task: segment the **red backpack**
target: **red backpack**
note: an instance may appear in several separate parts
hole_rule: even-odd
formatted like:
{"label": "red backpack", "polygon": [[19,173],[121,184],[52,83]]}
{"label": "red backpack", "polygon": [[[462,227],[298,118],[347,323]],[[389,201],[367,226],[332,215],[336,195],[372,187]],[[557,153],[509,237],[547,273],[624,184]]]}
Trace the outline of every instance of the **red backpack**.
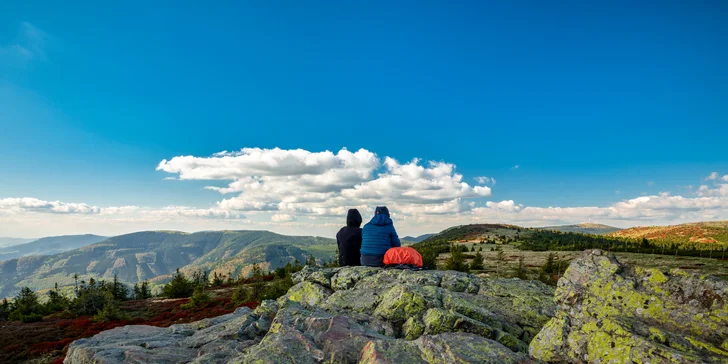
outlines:
{"label": "red backpack", "polygon": [[410,265],[422,268],[423,264],[422,257],[414,248],[408,247],[394,247],[396,248],[391,248],[386,252],[384,256],[383,263],[388,266],[391,265]]}

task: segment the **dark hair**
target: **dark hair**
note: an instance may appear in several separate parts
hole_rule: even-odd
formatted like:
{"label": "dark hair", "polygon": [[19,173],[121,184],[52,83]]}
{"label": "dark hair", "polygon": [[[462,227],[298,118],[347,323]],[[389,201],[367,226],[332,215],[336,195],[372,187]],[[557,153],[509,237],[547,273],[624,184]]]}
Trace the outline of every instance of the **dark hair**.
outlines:
{"label": "dark hair", "polygon": [[391,216],[390,215],[388,208],[385,206],[377,206],[375,210],[375,215],[382,214],[387,216]]}

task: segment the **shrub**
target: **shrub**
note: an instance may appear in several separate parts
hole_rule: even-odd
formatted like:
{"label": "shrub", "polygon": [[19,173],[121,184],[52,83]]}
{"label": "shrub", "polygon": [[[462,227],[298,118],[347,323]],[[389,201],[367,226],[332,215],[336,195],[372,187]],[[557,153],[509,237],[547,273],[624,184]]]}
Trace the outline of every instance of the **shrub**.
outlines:
{"label": "shrub", "polygon": [[444,268],[446,270],[452,270],[464,272],[468,272],[469,268],[467,263],[465,263],[465,258],[463,253],[462,248],[453,245],[450,256],[446,261]]}
{"label": "shrub", "polygon": [[3,299],[2,304],[0,304],[0,321],[6,321],[9,319],[11,307],[7,299]]}
{"label": "shrub", "polygon": [[514,269],[514,276],[518,278],[523,280],[527,279],[527,273],[525,265],[523,256],[518,257],[518,264]]}
{"label": "shrub", "polygon": [[168,298],[183,298],[190,297],[194,292],[195,284],[184,276],[177,268],[175,275],[174,273],[173,279],[162,288],[162,296]]}
{"label": "shrub", "polygon": [[66,310],[69,306],[70,302],[68,298],[60,292],[60,291],[56,282],[55,288],[48,293],[48,300],[44,306],[46,312],[51,313],[60,312]]}
{"label": "shrub", "polygon": [[422,255],[423,263],[423,267],[431,269],[437,269],[437,258],[439,254],[435,251],[428,250],[421,254]]}
{"label": "shrub", "polygon": [[147,281],[143,281],[140,286],[138,283],[133,286],[133,295],[134,299],[138,300],[147,299],[152,297],[151,291],[149,287],[149,283]]}
{"label": "shrub", "polygon": [[182,304],[180,307],[183,309],[188,309],[203,306],[209,302],[210,302],[210,298],[208,294],[204,292],[203,286],[196,286],[194,291],[188,303]]}
{"label": "shrub", "polygon": [[14,316],[16,317],[15,319],[19,320],[24,323],[29,323],[38,322],[42,321],[43,317],[43,315],[38,313],[33,313],[26,315],[21,314]]}
{"label": "shrub", "polygon": [[113,303],[109,303],[104,306],[103,309],[97,311],[96,315],[94,315],[93,320],[95,322],[102,322],[121,321],[130,320],[130,316],[124,312],[119,309],[117,305]]}
{"label": "shrub", "polygon": [[498,246],[496,250],[497,250],[497,254],[495,259],[496,261],[496,271],[498,276],[501,276],[502,268],[506,263],[506,257],[504,252],[500,246]]}
{"label": "shrub", "polygon": [[232,297],[232,301],[236,306],[253,301],[251,292],[252,293],[250,288],[246,286],[240,286],[233,292]]}
{"label": "shrub", "polygon": [[216,272],[214,272],[213,275],[212,282],[212,286],[214,287],[218,287],[223,285],[225,281],[224,280],[224,275],[220,275]]}
{"label": "shrub", "polygon": [[477,252],[471,262],[470,267],[471,270],[483,270],[484,268],[484,259],[483,255],[479,252]]}
{"label": "shrub", "polygon": [[37,295],[28,287],[23,287],[20,292],[14,299],[12,305],[12,309],[9,315],[9,320],[19,320],[25,322],[34,322],[42,320],[42,315],[44,312],[43,306],[39,303]]}
{"label": "shrub", "polygon": [[72,313],[79,316],[86,315],[95,315],[98,311],[103,309],[106,306],[114,303],[114,297],[112,293],[107,290],[98,288],[93,285],[88,285],[90,286],[79,288],[78,297],[72,301],[69,308]]}
{"label": "shrub", "polygon": [[274,300],[286,294],[290,288],[294,285],[292,280],[290,276],[284,278],[274,282],[268,285],[263,291],[261,297],[256,297],[255,301],[270,300]]}

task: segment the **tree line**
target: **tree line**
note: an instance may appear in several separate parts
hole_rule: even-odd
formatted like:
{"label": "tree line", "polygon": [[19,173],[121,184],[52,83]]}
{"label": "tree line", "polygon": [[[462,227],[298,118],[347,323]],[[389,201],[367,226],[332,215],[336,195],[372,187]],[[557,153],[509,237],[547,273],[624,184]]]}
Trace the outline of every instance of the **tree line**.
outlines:
{"label": "tree line", "polygon": [[[12,300],[4,299],[0,305],[0,321],[15,320],[27,323],[41,321],[44,316],[58,314],[64,317],[93,316],[93,321],[102,322],[129,319],[128,315],[119,309],[119,302],[146,299],[154,297],[147,281],[135,284],[131,288],[123,283],[115,275],[112,281],[96,280],[92,278],[87,281],[79,279],[78,275],[74,275],[73,296],[68,296],[59,289],[58,284],[47,293],[47,299],[42,303],[39,294],[28,287],[23,287]],[[233,294],[232,300],[236,304],[261,301],[265,299],[276,299],[286,293],[293,284],[291,275],[304,267],[297,259],[293,263],[289,263],[269,272],[264,272],[257,263],[253,265],[251,277],[235,277],[231,272],[226,275],[215,272],[210,276],[208,272],[200,270],[194,271],[188,277],[178,269],[161,289],[158,296],[166,298],[191,298],[181,308],[185,309],[202,306],[212,300],[204,290],[229,285],[239,285]],[[305,265],[319,265],[312,255],[306,260]],[[335,260],[330,262],[324,262],[324,266],[330,267],[338,265]]]}
{"label": "tree line", "polygon": [[590,249],[601,249],[616,252],[626,252],[648,254],[655,254],[717,258],[725,258],[728,251],[728,243],[717,242],[713,243],[682,241],[675,239],[661,239],[631,238],[586,234],[570,232],[562,232],[543,230],[535,230],[529,235],[521,239],[517,245],[522,250],[545,251],[578,251]]}

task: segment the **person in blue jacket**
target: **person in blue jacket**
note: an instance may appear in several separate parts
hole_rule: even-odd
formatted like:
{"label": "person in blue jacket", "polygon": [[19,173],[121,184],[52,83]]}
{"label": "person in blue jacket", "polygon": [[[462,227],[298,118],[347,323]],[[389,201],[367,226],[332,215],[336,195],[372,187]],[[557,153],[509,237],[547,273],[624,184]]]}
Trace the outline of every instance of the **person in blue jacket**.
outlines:
{"label": "person in blue jacket", "polygon": [[383,259],[387,250],[393,247],[400,247],[401,243],[399,239],[390,217],[389,211],[386,206],[376,207],[374,218],[362,228],[361,261],[362,266],[384,267]]}

